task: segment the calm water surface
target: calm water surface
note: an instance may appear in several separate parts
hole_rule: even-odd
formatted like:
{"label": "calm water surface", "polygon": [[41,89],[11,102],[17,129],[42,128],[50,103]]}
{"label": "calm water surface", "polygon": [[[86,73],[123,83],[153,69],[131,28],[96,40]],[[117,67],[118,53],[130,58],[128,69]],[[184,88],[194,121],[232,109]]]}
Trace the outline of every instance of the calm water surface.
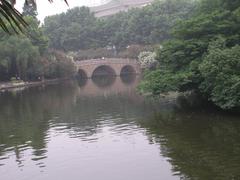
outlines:
{"label": "calm water surface", "polygon": [[207,180],[231,180],[240,179],[240,118],[236,115],[229,115],[211,110],[192,109],[180,101],[165,99],[155,101],[136,95],[135,88],[138,83],[138,77],[117,78],[103,79],[99,78],[91,80],[73,82],[69,82],[59,85],[51,85],[44,87],[37,87],[0,93],[0,180],[7,180],[142,180],[176,180],[180,179]]}

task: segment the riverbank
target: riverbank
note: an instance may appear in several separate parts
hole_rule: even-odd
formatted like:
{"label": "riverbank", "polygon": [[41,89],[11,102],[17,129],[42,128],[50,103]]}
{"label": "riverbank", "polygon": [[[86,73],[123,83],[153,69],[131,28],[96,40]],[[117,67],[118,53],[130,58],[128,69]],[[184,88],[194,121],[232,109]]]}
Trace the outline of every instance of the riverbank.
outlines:
{"label": "riverbank", "polygon": [[13,88],[29,87],[41,85],[56,83],[69,79],[67,78],[63,78],[59,79],[59,78],[57,79],[52,79],[40,81],[25,82],[21,81],[23,82],[0,82],[0,91],[4,90],[15,89]]}

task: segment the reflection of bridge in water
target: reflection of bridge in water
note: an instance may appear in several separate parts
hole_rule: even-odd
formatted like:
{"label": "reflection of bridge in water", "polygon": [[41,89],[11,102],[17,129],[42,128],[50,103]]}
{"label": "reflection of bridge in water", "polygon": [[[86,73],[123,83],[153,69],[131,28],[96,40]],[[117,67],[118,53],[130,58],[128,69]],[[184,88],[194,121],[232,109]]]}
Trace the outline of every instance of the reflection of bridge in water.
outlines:
{"label": "reflection of bridge in water", "polygon": [[78,80],[80,88],[79,91],[79,95],[83,97],[85,96],[87,97],[106,96],[121,94],[129,93],[134,92],[136,87],[138,84],[139,80],[139,76],[133,75],[127,75],[129,76],[124,76],[118,77],[112,76],[94,77],[91,79],[82,79]]}
{"label": "reflection of bridge in water", "polygon": [[94,76],[105,75],[109,75],[118,76],[126,74],[140,74],[140,66],[137,62],[136,60],[131,59],[111,58],[108,58],[104,59],[95,59],[89,60],[77,61],[76,64],[78,71],[78,75],[82,78],[90,78]]}

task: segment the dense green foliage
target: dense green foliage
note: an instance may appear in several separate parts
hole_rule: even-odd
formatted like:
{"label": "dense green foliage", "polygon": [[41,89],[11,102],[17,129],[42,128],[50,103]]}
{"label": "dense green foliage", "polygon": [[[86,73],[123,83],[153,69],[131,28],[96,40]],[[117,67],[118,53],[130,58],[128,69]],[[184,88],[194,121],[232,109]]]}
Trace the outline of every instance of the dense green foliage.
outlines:
{"label": "dense green foliage", "polygon": [[65,77],[73,74],[74,68],[72,61],[65,56],[60,56],[55,52],[48,52],[48,38],[44,35],[41,27],[39,27],[39,23],[35,17],[29,16],[26,13],[25,20],[29,25],[27,31],[29,32],[26,34],[11,35],[1,30],[0,33],[0,81],[9,81],[13,77],[19,78],[23,80],[35,80],[45,78],[54,78]]}
{"label": "dense green foliage", "polygon": [[158,70],[146,73],[145,80],[141,86],[142,90],[149,91],[155,94],[171,91],[188,91],[194,90],[202,94],[217,105],[224,109],[229,109],[240,106],[240,55],[239,51],[240,39],[240,1],[234,0],[202,0],[196,3],[198,3],[196,11],[192,17],[184,21],[179,22],[173,29],[173,38],[169,41],[165,42],[162,48],[158,50],[158,58],[160,66]]}
{"label": "dense green foliage", "polygon": [[229,108],[234,107],[240,105],[240,45],[233,46],[235,47],[227,48],[223,43],[221,47],[220,41],[214,41],[209,47],[208,53],[199,68],[202,76],[204,79],[200,85],[201,91],[205,93],[210,93],[210,97],[213,102],[220,106],[224,108]]}
{"label": "dense green foliage", "polygon": [[[23,35],[10,35],[2,31],[0,32],[1,36],[0,47],[0,76],[1,80],[8,80],[12,77],[20,77],[23,79],[31,78],[38,75],[36,67],[41,55],[38,47],[34,41],[40,41],[42,46],[42,51],[45,51],[47,46],[47,40],[40,31],[40,28],[38,31],[38,25],[34,17],[25,17],[26,21],[32,25],[28,28],[30,29],[29,38]],[[39,36],[33,37],[31,39],[31,34],[37,34],[37,32]]]}
{"label": "dense green foliage", "polygon": [[156,0],[153,4],[140,9],[133,9],[127,12],[119,13],[113,16],[102,19],[97,19],[90,11],[87,7],[75,8],[59,15],[51,16],[46,18],[44,23],[45,31],[50,40],[50,47],[57,49],[68,51],[77,51],[81,49],[98,48],[109,46],[114,47],[118,50],[123,49],[132,44],[144,45],[149,44],[156,44],[170,37],[170,28],[179,20],[188,17],[194,8],[194,3],[190,0],[168,0],[162,1]]}

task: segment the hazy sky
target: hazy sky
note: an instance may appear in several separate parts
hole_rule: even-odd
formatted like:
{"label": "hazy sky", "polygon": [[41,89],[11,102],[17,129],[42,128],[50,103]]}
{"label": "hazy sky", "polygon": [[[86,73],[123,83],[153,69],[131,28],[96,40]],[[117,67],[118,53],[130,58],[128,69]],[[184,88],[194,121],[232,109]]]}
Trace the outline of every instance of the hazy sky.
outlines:
{"label": "hazy sky", "polygon": [[[38,8],[38,18],[43,22],[44,17],[47,16],[60,13],[65,11],[69,8],[71,8],[77,6],[84,6],[82,5],[91,6],[96,6],[108,1],[110,0],[68,0],[69,6],[69,7],[65,4],[63,0],[54,0],[54,3],[49,3],[48,0],[37,0]],[[21,11],[23,4],[24,0],[18,0],[16,6],[16,8],[20,11]]]}

